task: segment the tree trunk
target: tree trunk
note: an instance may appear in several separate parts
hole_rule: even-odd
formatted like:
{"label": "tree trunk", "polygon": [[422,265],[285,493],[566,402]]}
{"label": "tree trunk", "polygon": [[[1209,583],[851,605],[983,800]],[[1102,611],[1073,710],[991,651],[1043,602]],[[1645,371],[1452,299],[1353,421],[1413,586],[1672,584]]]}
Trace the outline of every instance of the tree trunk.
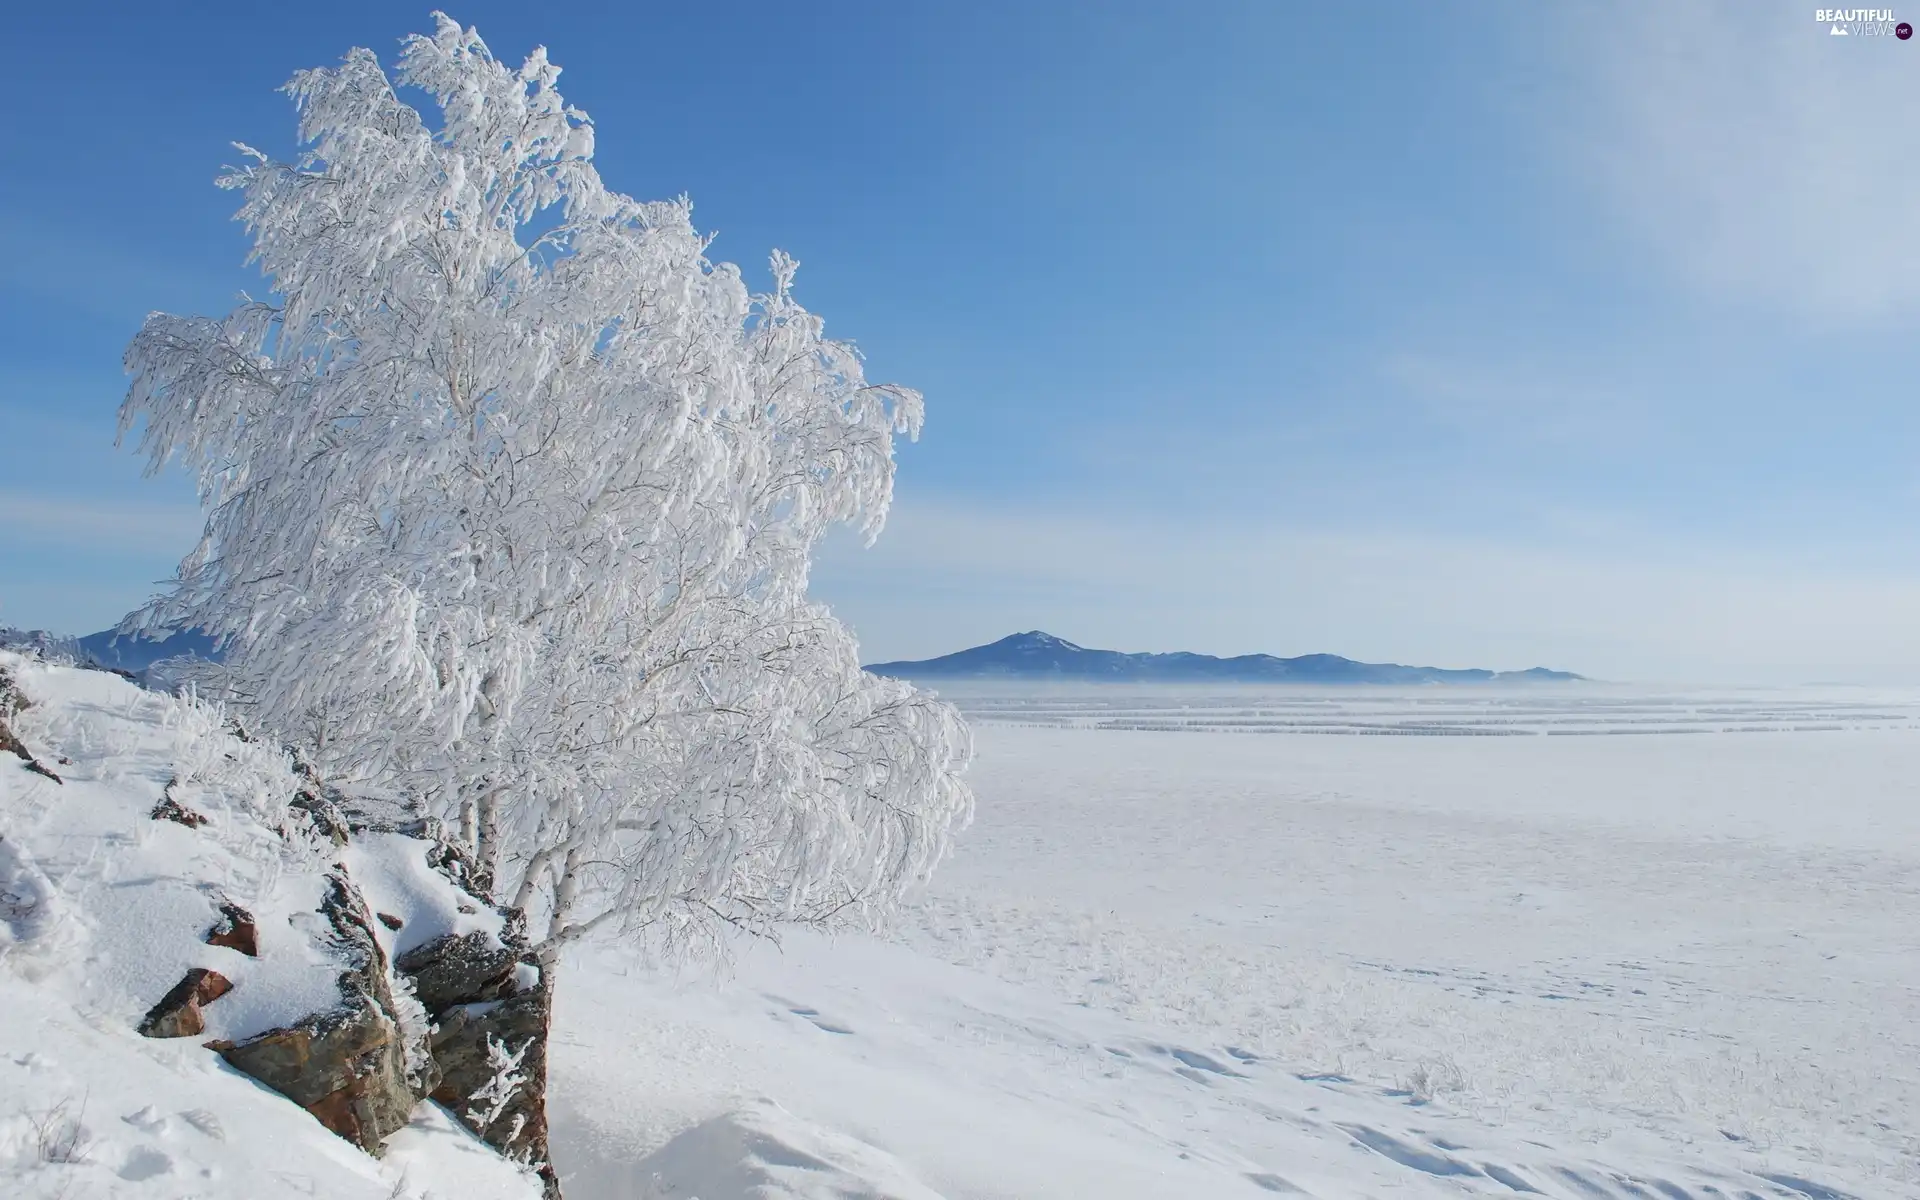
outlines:
{"label": "tree trunk", "polygon": [[470,795],[462,795],[459,806],[459,837],[462,847],[478,861],[479,857],[477,806],[474,797]]}
{"label": "tree trunk", "polygon": [[544,883],[555,854],[555,847],[547,847],[540,850],[529,862],[521,879],[511,908],[524,912],[530,908]]}
{"label": "tree trunk", "polygon": [[579,871],[584,855],[582,848],[577,844],[568,848],[562,867],[553,889],[553,904],[548,926],[548,935],[544,942],[554,944],[566,933],[579,892]]}
{"label": "tree trunk", "polygon": [[485,877],[489,900],[497,900],[496,890],[498,885],[501,858],[500,795],[505,789],[505,785],[489,786],[477,797],[478,837],[476,851],[476,859]]}

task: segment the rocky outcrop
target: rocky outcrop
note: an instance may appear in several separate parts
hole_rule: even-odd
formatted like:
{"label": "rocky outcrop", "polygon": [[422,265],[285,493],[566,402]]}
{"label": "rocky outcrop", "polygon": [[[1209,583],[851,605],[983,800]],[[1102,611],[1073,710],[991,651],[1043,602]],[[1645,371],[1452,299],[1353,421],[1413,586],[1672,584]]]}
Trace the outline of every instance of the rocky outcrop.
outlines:
{"label": "rocky outcrop", "polygon": [[[434,821],[420,821],[397,831],[431,842],[427,863],[470,895],[479,898],[492,894],[492,875],[467,849],[448,839],[439,823]],[[507,912],[509,923],[514,924],[515,913]]]}
{"label": "rocky outcrop", "polygon": [[492,907],[484,898],[492,893],[491,876],[468,849],[452,839],[442,821],[418,816],[405,802],[350,795],[327,789],[326,794],[352,834],[369,832],[396,833],[427,843],[427,863],[474,900],[475,906]]}
{"label": "rocky outcrop", "polygon": [[194,967],[146,1014],[138,1027],[138,1032],[149,1038],[173,1038],[195,1036],[205,1031],[205,1021],[202,1007],[232,991],[233,984],[217,971]]}
{"label": "rocky outcrop", "polygon": [[204,938],[205,944],[232,949],[249,957],[259,957],[258,930],[254,918],[243,908],[229,901],[222,900],[219,905],[220,919],[209,929]]}
{"label": "rocky outcrop", "polygon": [[350,840],[351,828],[348,820],[338,805],[338,793],[321,785],[312,776],[311,769],[296,764],[296,771],[306,776],[308,780],[288,803],[292,814],[312,835],[330,842],[337,847],[345,847]]}
{"label": "rocky outcrop", "polygon": [[372,1153],[377,1152],[384,1138],[406,1125],[417,1100],[406,1078],[398,1031],[390,1016],[364,994],[345,1007],[310,1017],[295,1026],[274,1030],[221,1051],[231,1065],[302,1106],[330,1131]]}
{"label": "rocky outcrop", "polygon": [[499,940],[481,932],[443,936],[397,956],[393,969],[406,979],[434,1026],[429,1045],[436,1080],[429,1094],[490,1145],[539,1172],[550,1200],[560,1198],[559,1182],[548,1161],[546,1098],[548,1032],[551,1018],[551,982],[524,942],[524,914],[488,903],[489,876],[466,849],[447,837],[440,822],[418,817],[385,801],[335,794],[331,806],[349,824],[349,835],[374,831],[401,834],[427,843],[426,862],[472,899],[462,912],[493,908],[504,918],[505,934]]}
{"label": "rocky outcrop", "polygon": [[335,871],[321,910],[332,927],[336,949],[348,967],[340,976],[341,1004],[235,1045],[216,1046],[232,1066],[298,1103],[330,1130],[370,1152],[377,1152],[384,1138],[406,1125],[419,1095],[433,1085],[432,1077],[409,1079],[406,1047],[388,980],[388,966],[363,901],[342,870]]}
{"label": "rocky outcrop", "polygon": [[395,965],[412,979],[416,994],[436,1024],[429,1046],[440,1081],[430,1094],[486,1142],[510,1157],[526,1163],[541,1174],[549,1200],[559,1200],[558,1180],[549,1162],[546,1108],[547,1054],[551,1016],[551,982],[523,946],[500,944],[482,934],[443,937],[403,955]]}
{"label": "rocky outcrop", "polygon": [[[390,966],[408,984],[433,1026],[424,1055],[409,1077],[407,1048],[385,957],[373,930],[375,918],[347,877],[338,871],[323,907],[348,970],[341,975],[342,1006],[221,1050],[232,1065],[299,1103],[332,1131],[372,1152],[387,1135],[405,1124],[416,1101],[431,1096],[489,1144],[540,1173],[551,1200],[560,1197],[558,1180],[549,1163],[546,1094],[548,1033],[551,1019],[551,984],[522,943],[511,935],[520,922],[509,920],[507,942],[483,933],[449,934],[401,954]],[[314,789],[294,804],[313,816],[320,831],[339,827],[347,838],[365,828],[350,826],[341,805]],[[461,887],[474,877],[460,849],[443,841],[431,840],[427,861]],[[422,824],[392,831],[418,836],[438,831]],[[475,911],[487,902],[474,896]]]}
{"label": "rocky outcrop", "polygon": [[[451,1110],[480,1137],[506,1155],[531,1165],[546,1182],[549,1197],[559,1197],[558,1182],[548,1160],[548,1130],[546,1112],[547,1052],[551,1019],[551,989],[543,974],[534,985],[503,1000],[455,1006],[439,1015],[431,1044],[434,1061],[443,1078],[431,1097]],[[500,1088],[504,1067],[511,1086]]]}
{"label": "rocky outcrop", "polygon": [[458,1005],[493,1001],[512,994],[518,951],[484,934],[476,932],[463,935],[447,935],[400,955],[394,966],[412,980],[416,996],[432,1017]]}
{"label": "rocky outcrop", "polygon": [[[399,933],[414,915],[372,911],[342,865],[333,867],[321,907],[331,953],[340,960],[339,1003],[238,1043],[209,1042],[234,1068],[288,1097],[331,1131],[372,1153],[408,1122],[417,1103],[431,1096],[487,1143],[541,1175],[549,1200],[560,1198],[558,1178],[549,1164],[545,1105],[552,984],[525,943],[521,913],[501,912],[503,936],[477,931],[439,937],[388,961],[375,924]],[[395,833],[419,840],[426,862],[459,889],[456,909],[473,915],[489,909],[485,872],[433,821],[420,819],[392,801],[373,802],[339,793],[303,765],[282,834],[341,849],[370,832]],[[198,1008],[232,987],[215,972],[195,970],[149,1013],[140,1031],[156,1037],[192,1036],[206,1029]],[[258,957],[261,931],[248,911],[221,897],[218,920],[203,935],[204,942]],[[196,828],[206,819],[175,800],[170,786],[152,815]]]}

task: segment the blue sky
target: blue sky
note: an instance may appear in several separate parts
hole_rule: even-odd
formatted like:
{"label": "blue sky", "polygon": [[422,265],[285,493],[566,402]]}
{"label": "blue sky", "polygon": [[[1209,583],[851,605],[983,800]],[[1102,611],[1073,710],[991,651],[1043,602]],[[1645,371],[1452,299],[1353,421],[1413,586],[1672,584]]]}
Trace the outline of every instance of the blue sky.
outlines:
{"label": "blue sky", "polygon": [[[871,373],[927,392],[927,436],[904,451],[895,517],[877,547],[826,546],[815,589],[855,626],[871,659],[928,656],[1030,627],[1117,649],[1303,653],[1508,668],[1542,663],[1620,679],[1920,681],[1920,410],[1911,394],[1920,354],[1920,39],[1834,38],[1800,5],[1527,7],[1466,4],[1209,3],[471,5],[451,10],[508,60],[547,44],[569,99],[595,117],[602,175],[637,197],[690,194],[720,256],[757,268],[776,245],[801,259],[800,297],[868,352]],[[141,479],[134,456],[112,446],[122,347],[148,310],[221,312],[250,280],[230,197],[210,184],[235,139],[288,153],[291,109],[274,89],[293,71],[430,26],[425,5],[43,6],[12,18],[20,115],[0,132],[0,623],[90,631],[137,604],[190,542],[197,520],[184,478]]]}

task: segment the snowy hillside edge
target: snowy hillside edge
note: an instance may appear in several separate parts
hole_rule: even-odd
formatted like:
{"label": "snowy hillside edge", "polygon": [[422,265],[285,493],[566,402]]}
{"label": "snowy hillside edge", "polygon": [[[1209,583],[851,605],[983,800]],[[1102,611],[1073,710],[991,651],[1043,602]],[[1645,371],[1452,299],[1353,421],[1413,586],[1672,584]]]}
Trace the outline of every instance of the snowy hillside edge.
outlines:
{"label": "snowy hillside edge", "polygon": [[[501,1196],[559,1195],[547,1154],[545,1094],[550,985],[527,948],[516,915],[481,900],[469,857],[396,800],[341,795],[282,749],[254,740],[211,705],[143,690],[116,676],[0,651],[0,990],[32,992],[27,1010],[68,1007],[42,1023],[91,1026],[89,1041],[117,1061],[111,1070],[82,1069],[79,1098],[53,1097],[39,1111],[0,1112],[0,1175],[49,1194],[120,1195],[113,1187],[180,1169],[177,1141],[142,1143],[167,1121],[150,1106],[112,1126],[113,1145],[88,1103],[103,1084],[139,1074],[132,1059],[203,1077],[242,1110],[259,1108],[259,1093],[221,1063],[284,1096],[345,1142],[396,1161],[335,1166],[328,1196],[439,1196],[410,1190],[420,1176]],[[286,1187],[287,1154],[262,1147],[257,1180],[233,1179],[234,1195],[270,1194]],[[245,1173],[251,1163],[223,1146],[202,1175]],[[482,1154],[424,1102],[432,1100],[505,1158]],[[0,1071],[59,1072],[44,1053],[0,1061]],[[190,1090],[170,1079],[150,1097],[170,1103]],[[0,1092],[47,1097],[46,1087],[14,1080]],[[196,1111],[213,1130],[225,1125],[213,1104]],[[451,1179],[440,1160],[456,1153],[466,1160]]]}

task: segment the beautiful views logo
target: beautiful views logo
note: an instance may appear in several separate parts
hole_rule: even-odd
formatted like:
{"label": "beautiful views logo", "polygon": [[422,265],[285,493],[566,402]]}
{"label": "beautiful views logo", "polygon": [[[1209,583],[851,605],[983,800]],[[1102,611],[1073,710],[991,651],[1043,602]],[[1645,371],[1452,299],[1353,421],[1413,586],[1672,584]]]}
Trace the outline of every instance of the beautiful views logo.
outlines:
{"label": "beautiful views logo", "polygon": [[1831,36],[1894,36],[1902,40],[1908,40],[1913,34],[1913,27],[1905,22],[1895,23],[1893,9],[1816,9],[1815,16],[1818,23],[1828,25]]}

